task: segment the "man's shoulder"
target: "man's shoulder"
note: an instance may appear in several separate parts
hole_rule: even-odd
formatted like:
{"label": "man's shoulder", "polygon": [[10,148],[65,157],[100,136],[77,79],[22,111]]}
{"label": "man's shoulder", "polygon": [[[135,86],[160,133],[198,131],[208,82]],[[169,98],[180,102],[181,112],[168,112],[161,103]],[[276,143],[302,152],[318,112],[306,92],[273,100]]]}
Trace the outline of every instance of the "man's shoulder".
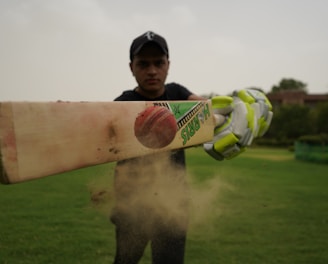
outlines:
{"label": "man's shoulder", "polygon": [[174,82],[173,82],[165,85],[167,96],[168,100],[187,100],[188,98],[192,93],[185,87],[184,86]]}
{"label": "man's shoulder", "polygon": [[170,90],[171,89],[184,89],[185,87],[175,82],[173,82],[165,84],[165,88]]}

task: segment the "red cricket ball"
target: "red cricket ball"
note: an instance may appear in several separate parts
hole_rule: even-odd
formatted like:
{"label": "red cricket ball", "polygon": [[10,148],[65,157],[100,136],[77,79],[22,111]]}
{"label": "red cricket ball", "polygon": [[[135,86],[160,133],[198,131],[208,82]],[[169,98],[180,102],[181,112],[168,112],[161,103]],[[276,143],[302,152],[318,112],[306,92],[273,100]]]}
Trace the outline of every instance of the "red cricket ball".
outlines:
{"label": "red cricket ball", "polygon": [[139,114],[135,120],[134,129],[135,135],[141,144],[149,148],[162,148],[166,146],[172,142],[176,134],[177,130],[177,125],[176,120],[173,114],[170,110],[165,107],[161,106],[150,106]]}

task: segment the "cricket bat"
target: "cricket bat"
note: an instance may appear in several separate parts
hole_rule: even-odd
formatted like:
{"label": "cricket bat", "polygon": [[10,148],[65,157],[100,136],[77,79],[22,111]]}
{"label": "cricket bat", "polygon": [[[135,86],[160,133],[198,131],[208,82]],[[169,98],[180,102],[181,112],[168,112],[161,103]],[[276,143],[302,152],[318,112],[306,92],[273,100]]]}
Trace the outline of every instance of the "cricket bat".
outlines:
{"label": "cricket bat", "polygon": [[0,102],[0,153],[1,157],[0,182],[4,184],[9,184],[22,182],[94,165],[123,160],[159,152],[191,147],[212,140],[215,123],[212,107],[210,100],[198,101],[114,102],[66,102],[62,101],[52,102]]}

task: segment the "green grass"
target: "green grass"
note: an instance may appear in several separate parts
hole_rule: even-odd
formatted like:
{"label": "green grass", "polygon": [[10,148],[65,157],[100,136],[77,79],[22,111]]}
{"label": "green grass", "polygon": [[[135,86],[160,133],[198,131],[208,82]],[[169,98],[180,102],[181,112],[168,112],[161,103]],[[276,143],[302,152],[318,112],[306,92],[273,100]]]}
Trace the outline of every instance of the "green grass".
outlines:
{"label": "green grass", "polygon": [[[229,161],[219,162],[212,159],[198,147],[187,151],[189,177],[193,204],[191,214],[191,222],[186,251],[186,264],[247,263],[328,263],[328,166],[297,161],[293,159],[293,154],[284,150],[270,149],[250,149],[237,158]],[[90,201],[90,192],[97,193],[104,188],[110,189],[113,171],[111,164],[94,167],[16,185],[0,185],[0,263],[112,263],[115,248],[114,229],[108,219],[110,204],[110,192],[104,197],[108,200],[96,207]],[[149,247],[141,263],[150,263]]]}
{"label": "green grass", "polygon": [[[212,253],[210,259],[206,259],[206,263],[327,263],[328,259],[327,241],[328,237],[328,192],[327,188],[328,178],[328,166],[295,161],[291,153],[279,150],[265,149],[255,149],[247,152],[238,158],[221,164],[215,164],[212,160],[208,160],[207,170],[210,175],[218,174],[215,177],[224,183],[221,191],[216,202],[220,212],[213,225],[215,234],[211,237],[203,241],[203,247],[217,250],[216,256]],[[202,168],[195,167],[190,168],[200,175]],[[199,242],[191,236],[191,246]]]}

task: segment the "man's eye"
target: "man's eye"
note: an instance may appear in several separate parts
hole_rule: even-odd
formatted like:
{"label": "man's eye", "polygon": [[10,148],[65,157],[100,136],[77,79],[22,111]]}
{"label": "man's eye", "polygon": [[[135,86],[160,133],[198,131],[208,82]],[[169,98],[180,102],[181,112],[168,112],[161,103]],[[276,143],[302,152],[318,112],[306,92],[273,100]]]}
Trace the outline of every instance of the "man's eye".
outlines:
{"label": "man's eye", "polygon": [[163,60],[159,60],[157,61],[151,62],[143,61],[139,61],[137,64],[138,67],[142,68],[146,68],[151,66],[152,64],[154,67],[158,67],[159,68],[164,66],[165,65],[165,61]]}
{"label": "man's eye", "polygon": [[137,65],[142,68],[145,68],[149,66],[149,63],[140,61],[140,63],[139,61]]}
{"label": "man's eye", "polygon": [[165,65],[165,61],[161,60],[159,61],[158,61],[155,63],[156,67],[160,67],[164,65]]}

